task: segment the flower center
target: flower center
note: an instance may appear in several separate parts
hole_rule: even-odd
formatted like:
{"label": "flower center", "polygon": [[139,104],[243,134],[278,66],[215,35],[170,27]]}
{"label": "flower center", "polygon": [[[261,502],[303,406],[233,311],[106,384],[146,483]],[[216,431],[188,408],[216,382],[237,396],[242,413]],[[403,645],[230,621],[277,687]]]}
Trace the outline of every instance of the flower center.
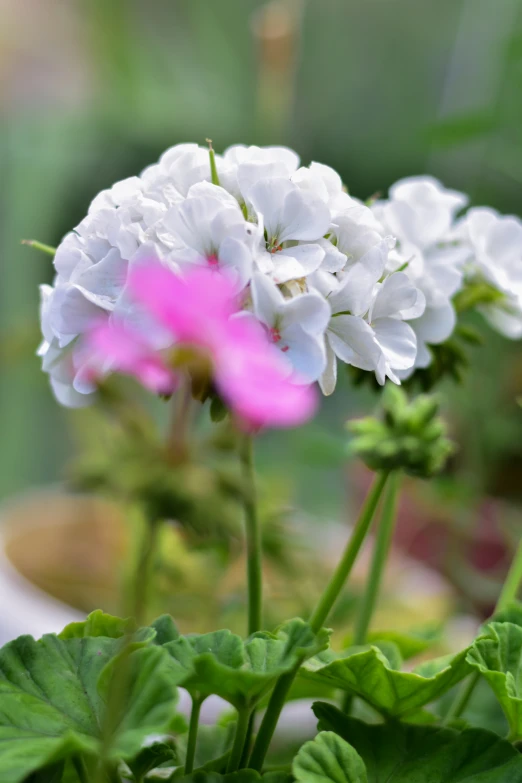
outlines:
{"label": "flower center", "polygon": [[219,261],[216,255],[214,254],[213,254],[207,257],[207,259],[208,266],[209,266],[213,268],[217,267],[219,263]]}

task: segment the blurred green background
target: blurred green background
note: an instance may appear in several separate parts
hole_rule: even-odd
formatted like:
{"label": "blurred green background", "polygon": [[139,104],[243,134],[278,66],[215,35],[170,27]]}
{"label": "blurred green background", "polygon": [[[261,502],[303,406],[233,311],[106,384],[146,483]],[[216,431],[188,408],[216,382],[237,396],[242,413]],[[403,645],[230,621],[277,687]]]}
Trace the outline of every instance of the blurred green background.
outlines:
{"label": "blurred green background", "polygon": [[[337,168],[352,193],[365,199],[406,175],[429,173],[441,178],[446,185],[469,193],[474,204],[488,204],[506,212],[522,214],[522,0],[168,0],[2,0],[0,34],[2,184],[0,194],[0,500],[31,486],[56,482],[77,446],[79,423],[86,414],[61,410],[52,397],[35,352],[38,342],[38,284],[52,281],[50,258],[20,244],[21,238],[36,238],[53,246],[82,218],[93,195],[114,181],[137,173],[174,143],[212,138],[218,151],[233,143],[286,144],[296,149],[305,163],[315,159]],[[439,499],[491,495],[512,501],[522,498],[522,422],[515,398],[522,393],[522,365],[519,345],[500,338],[477,321],[486,343],[472,350],[471,370],[463,387],[445,387],[446,408],[460,451],[452,467],[451,484],[442,482]],[[295,484],[298,499],[311,514],[340,517],[347,489],[331,446],[345,419],[374,405],[372,392],[354,389],[346,377],[334,398],[325,402],[320,418],[306,431],[265,436],[259,461]]]}

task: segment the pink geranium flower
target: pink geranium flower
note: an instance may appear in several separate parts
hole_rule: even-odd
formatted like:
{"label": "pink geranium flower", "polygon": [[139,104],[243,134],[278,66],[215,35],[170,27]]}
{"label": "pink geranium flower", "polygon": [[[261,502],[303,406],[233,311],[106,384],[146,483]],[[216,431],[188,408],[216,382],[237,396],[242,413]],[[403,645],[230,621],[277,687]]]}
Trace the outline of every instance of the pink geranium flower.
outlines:
{"label": "pink geranium flower", "polygon": [[[240,308],[232,281],[225,275],[210,269],[197,267],[180,276],[157,262],[149,262],[130,271],[129,289],[137,304],[166,331],[171,334],[173,343],[187,345],[201,351],[210,360],[216,389],[245,428],[256,429],[267,426],[288,427],[301,424],[313,415],[318,401],[312,386],[296,384],[288,374],[288,369],[279,352],[269,340],[265,328],[252,316],[243,314],[239,317]],[[135,376],[143,385],[157,393],[166,393],[177,385],[176,375],[141,332],[113,322],[94,325],[89,335],[88,348],[99,357],[104,357],[111,369]]]}

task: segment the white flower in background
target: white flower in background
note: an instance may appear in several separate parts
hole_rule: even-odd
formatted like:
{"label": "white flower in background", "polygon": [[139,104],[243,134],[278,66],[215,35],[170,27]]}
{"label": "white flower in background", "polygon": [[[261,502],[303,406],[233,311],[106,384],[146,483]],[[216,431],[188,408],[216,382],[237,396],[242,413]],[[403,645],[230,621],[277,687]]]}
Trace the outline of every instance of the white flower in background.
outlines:
{"label": "white flower in background", "polygon": [[324,298],[316,292],[305,293],[294,298],[286,299],[275,283],[259,272],[254,275],[251,288],[254,314],[267,327],[270,338],[282,352],[299,380],[308,383],[318,380],[326,367],[326,358],[323,336],[330,317],[330,309]]}
{"label": "white flower in background", "polygon": [[434,178],[426,176],[402,178],[389,189],[389,200],[379,201],[373,206],[374,213],[387,229],[403,243],[424,249],[446,240],[451,229],[456,213],[468,204],[468,197],[461,193],[444,188],[440,182]]}
{"label": "white flower in background", "polygon": [[438,180],[427,176],[405,178],[391,186],[388,201],[378,201],[372,208],[373,213],[382,224],[384,229],[389,231],[397,238],[397,246],[390,256],[389,269],[402,269],[425,296],[426,308],[421,318],[411,319],[411,325],[417,336],[417,356],[414,364],[409,370],[399,373],[402,378],[408,377],[416,367],[427,367],[431,362],[430,344],[440,344],[450,337],[456,325],[456,315],[450,299],[462,288],[464,280],[464,264],[469,253],[466,244],[460,241],[455,230],[455,215],[467,204],[468,198],[462,193],[444,188]]}
{"label": "white flower in background", "polygon": [[445,341],[455,328],[456,318],[451,299],[469,279],[484,279],[499,291],[499,302],[486,308],[486,316],[497,328],[512,337],[522,337],[522,221],[485,209],[470,210],[466,219],[455,219],[468,200],[463,194],[447,189],[431,177],[414,177],[399,181],[390,190],[389,198],[368,206],[347,193],[337,172],[318,162],[302,167],[296,153],[285,147],[232,146],[215,159],[219,185],[213,183],[208,149],[193,144],[182,144],[169,148],[155,164],[101,192],[91,203],[87,217],[60,243],[54,261],[56,276],[52,286],[41,286],[41,322],[44,341],[38,350],[56,396],[64,405],[79,406],[90,403],[94,391],[81,338],[93,321],[113,320],[144,333],[159,350],[171,344],[172,337],[155,328],[134,303],[126,285],[130,266],[155,257],[178,273],[192,264],[207,265],[233,277],[247,313],[262,322],[288,363],[288,371],[305,383],[318,380],[327,395],[335,389],[338,360],[375,374],[381,385],[387,377],[396,383],[432,360],[429,346]]}
{"label": "white flower in background", "polygon": [[[277,284],[290,280],[302,278],[318,269],[325,256],[324,250],[315,240],[322,238],[330,224],[330,213],[325,203],[313,193],[302,190],[288,179],[278,177],[262,179],[249,189],[249,197],[260,220],[262,219],[266,236],[266,248],[261,250],[256,260],[261,271],[269,273]],[[294,244],[285,246],[289,242]]]}
{"label": "white flower in background", "polygon": [[502,216],[494,210],[487,208],[475,208],[469,210],[463,222],[463,228],[470,242],[472,258],[472,270],[484,278],[504,296],[497,302],[482,308],[483,313],[492,326],[509,338],[516,339],[522,337],[522,221],[514,216]]}

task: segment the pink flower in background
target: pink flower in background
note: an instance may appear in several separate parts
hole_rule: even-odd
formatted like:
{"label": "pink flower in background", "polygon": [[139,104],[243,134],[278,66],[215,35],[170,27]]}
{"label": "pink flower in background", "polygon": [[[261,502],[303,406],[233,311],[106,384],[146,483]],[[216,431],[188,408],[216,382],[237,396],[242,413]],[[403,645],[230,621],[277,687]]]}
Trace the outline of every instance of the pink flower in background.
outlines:
{"label": "pink flower in background", "polygon": [[135,377],[147,388],[157,394],[171,395],[178,386],[179,380],[140,332],[120,322],[106,320],[93,326],[88,335],[87,349],[89,353],[87,374],[102,375],[111,370]]}
{"label": "pink flower in background", "polygon": [[[130,271],[129,288],[134,299],[152,318],[171,334],[174,343],[181,343],[201,350],[211,361],[216,389],[246,429],[258,429],[266,426],[287,427],[300,425],[312,416],[317,406],[316,392],[310,385],[295,384],[279,352],[269,340],[266,331],[254,317],[234,317],[240,310],[232,281],[225,275],[210,269],[198,267],[181,276],[156,262],[149,262]],[[177,385],[176,375],[142,332],[117,323],[109,322],[93,325],[87,340],[91,366],[106,368],[136,377],[145,387],[157,393],[171,393]]]}

